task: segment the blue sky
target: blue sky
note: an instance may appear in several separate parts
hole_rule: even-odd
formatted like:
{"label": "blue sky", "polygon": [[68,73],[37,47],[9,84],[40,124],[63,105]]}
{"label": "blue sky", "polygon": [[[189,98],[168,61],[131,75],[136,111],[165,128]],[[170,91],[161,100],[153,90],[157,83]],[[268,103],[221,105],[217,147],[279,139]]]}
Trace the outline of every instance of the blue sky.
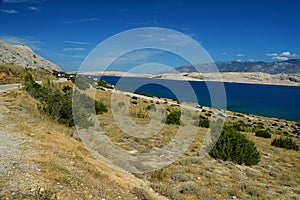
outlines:
{"label": "blue sky", "polygon": [[[64,70],[76,70],[89,52],[101,42],[114,35],[133,28],[150,27],[159,27],[171,29],[186,34],[201,44],[212,58],[215,61],[239,60],[244,61],[272,61],[299,58],[300,52],[300,28],[299,24],[300,16],[300,0],[269,0],[259,1],[255,0],[233,1],[204,1],[172,0],[158,1],[154,0],[150,1],[133,0],[121,1],[99,1],[43,0],[2,0],[0,4],[0,39],[13,43],[29,45],[37,53],[57,64]],[[153,54],[143,52],[143,61],[147,62],[148,55],[153,58]],[[172,65],[180,65],[184,63],[173,58]]]}

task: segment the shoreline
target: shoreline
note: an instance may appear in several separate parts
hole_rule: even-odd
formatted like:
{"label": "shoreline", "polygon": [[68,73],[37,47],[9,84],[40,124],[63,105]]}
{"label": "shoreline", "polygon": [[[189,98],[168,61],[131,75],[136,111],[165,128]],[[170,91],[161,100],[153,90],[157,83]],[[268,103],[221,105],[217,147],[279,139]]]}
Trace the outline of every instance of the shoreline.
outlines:
{"label": "shoreline", "polygon": [[[181,73],[151,74],[139,74],[123,72],[109,71],[103,72],[79,72],[78,75],[99,76],[114,76],[127,77],[146,78],[166,80],[189,81],[200,81],[204,82],[208,81],[215,82],[231,83],[250,84],[266,85],[287,86],[300,86],[300,78],[300,74],[276,74],[274,75],[257,72],[254,73],[250,72],[233,72],[211,73]],[[293,81],[288,80],[290,79],[294,79],[298,81],[299,77],[299,82]]]}
{"label": "shoreline", "polygon": [[167,102],[168,105],[173,106],[177,105],[185,109],[202,112],[200,111],[205,110],[213,112],[216,115],[221,113],[225,115],[224,118],[232,117],[230,118],[232,118],[236,116],[242,115],[246,118],[253,120],[262,120],[268,122],[273,121],[277,121],[282,123],[289,122],[299,123],[300,121],[296,121],[294,120],[275,117],[270,116],[266,116],[248,113],[239,112],[230,110],[226,109],[220,109],[202,105],[196,104],[198,103],[192,102],[180,101],[180,103],[172,99],[163,97],[164,98],[162,98],[155,96],[149,97],[151,96],[146,96],[141,94],[137,94],[133,92],[129,91],[124,91],[119,89],[113,88],[115,89],[110,89],[102,87],[104,89],[113,93],[119,94],[132,97],[134,96],[142,99],[150,101],[163,103]]}

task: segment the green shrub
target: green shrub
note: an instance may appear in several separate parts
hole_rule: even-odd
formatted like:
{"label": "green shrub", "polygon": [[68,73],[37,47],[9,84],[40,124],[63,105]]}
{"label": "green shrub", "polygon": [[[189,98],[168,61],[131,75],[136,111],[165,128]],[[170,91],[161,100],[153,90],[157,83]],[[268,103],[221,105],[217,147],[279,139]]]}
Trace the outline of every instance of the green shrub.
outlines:
{"label": "green shrub", "polygon": [[113,89],[114,87],[110,84],[103,80],[99,80],[98,82],[98,86],[105,87],[103,88]]}
{"label": "green shrub", "polygon": [[62,90],[63,92],[67,93],[68,91],[72,91],[72,87],[68,86],[64,86]]}
{"label": "green shrub", "polygon": [[289,135],[287,131],[283,131],[283,135],[288,136]]}
{"label": "green shrub", "polygon": [[166,122],[164,123],[168,124],[171,124],[180,125],[181,121],[180,122],[181,112],[179,111],[173,111],[169,113],[166,118]]}
{"label": "green shrub", "polygon": [[95,106],[96,114],[103,114],[104,112],[108,112],[107,106],[102,103],[103,102],[95,101]]}
{"label": "green shrub", "polygon": [[145,109],[149,111],[149,110],[154,111],[156,111],[156,108],[154,104],[150,104],[152,105],[148,105]]}
{"label": "green shrub", "polygon": [[231,124],[232,128],[236,129],[238,131],[243,131],[241,132],[249,131],[249,130],[251,126],[252,125],[245,124],[245,122],[241,120],[237,121],[239,122],[235,122]]}
{"label": "green shrub", "polygon": [[43,87],[35,82],[31,74],[26,73],[25,76],[24,86],[25,90],[35,98],[41,102],[40,109],[47,114],[51,116],[52,119],[66,125],[70,127],[75,125],[75,124],[81,127],[87,127],[93,125],[93,121],[89,117],[96,112],[96,114],[101,114],[108,111],[106,106],[100,102],[96,101],[92,98],[75,90],[74,93],[72,88],[66,85],[62,90],[45,87]]}
{"label": "green shrub", "polygon": [[131,102],[133,105],[137,105],[139,103],[137,101],[133,101]]}
{"label": "green shrub", "polygon": [[260,161],[260,154],[255,145],[253,141],[250,141],[247,137],[231,127],[225,127],[222,132],[217,142],[213,148],[210,152],[210,156],[216,159],[221,159],[225,161],[231,161],[235,163],[248,165],[248,166],[256,164]]}
{"label": "green shrub", "polygon": [[198,126],[206,128],[209,128],[210,122],[208,118],[206,117],[200,116],[200,118]]}
{"label": "green shrub", "polygon": [[299,151],[299,147],[296,143],[295,141],[290,138],[278,138],[277,140],[277,138],[273,140],[271,144],[273,146],[287,149],[291,149],[297,151]]}
{"label": "green shrub", "polygon": [[255,136],[260,137],[267,138],[271,138],[272,135],[271,134],[269,130],[270,129],[266,129],[264,130],[258,130],[255,132]]}

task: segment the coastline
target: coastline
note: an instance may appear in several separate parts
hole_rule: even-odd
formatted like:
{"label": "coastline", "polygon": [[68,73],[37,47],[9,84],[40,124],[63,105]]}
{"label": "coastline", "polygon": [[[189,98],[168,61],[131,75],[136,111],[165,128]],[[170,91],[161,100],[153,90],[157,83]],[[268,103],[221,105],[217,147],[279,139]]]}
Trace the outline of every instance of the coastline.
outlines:
{"label": "coastline", "polygon": [[147,78],[163,79],[168,80],[194,81],[204,81],[225,82],[232,83],[253,84],[277,85],[286,86],[300,86],[300,74],[269,74],[257,72],[232,72],[210,73],[173,73],[151,74],[140,74],[124,72],[110,71],[106,71],[104,72],[79,72],[78,74],[82,75],[99,76],[115,76]]}
{"label": "coastline", "polygon": [[196,103],[190,102],[182,101],[179,103],[176,101],[172,99],[166,98],[161,98],[156,96],[152,96],[152,97],[134,93],[129,91],[124,91],[119,89],[113,88],[115,89],[111,89],[100,87],[106,91],[110,91],[110,92],[126,96],[132,97],[136,97],[144,100],[162,103],[166,103],[167,101],[167,105],[174,106],[179,106],[184,109],[195,111],[199,111],[200,112],[204,110],[215,113],[214,114],[214,115],[223,114],[225,119],[226,118],[234,118],[237,116],[242,116],[247,119],[249,120],[253,120],[270,123],[271,122],[277,121],[279,124],[283,125],[287,123],[287,122],[291,122],[298,123],[298,121],[287,119],[282,118],[274,117],[259,115],[248,113],[233,111],[226,109],[226,110],[200,105]]}

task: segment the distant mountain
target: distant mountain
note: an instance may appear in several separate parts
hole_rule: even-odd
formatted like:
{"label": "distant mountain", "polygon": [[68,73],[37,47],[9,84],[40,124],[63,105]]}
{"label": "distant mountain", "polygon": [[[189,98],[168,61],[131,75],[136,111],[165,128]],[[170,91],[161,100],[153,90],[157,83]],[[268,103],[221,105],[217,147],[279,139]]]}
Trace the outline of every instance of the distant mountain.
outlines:
{"label": "distant mountain", "polygon": [[[300,74],[300,59],[295,59],[291,60],[278,62],[241,62],[235,61],[217,62],[215,63],[220,73],[221,72],[261,72],[271,74],[283,74],[281,73],[289,74]],[[185,72],[189,73],[198,71],[204,73],[212,72],[216,72],[216,71],[212,66],[215,64],[209,63],[208,64],[204,64],[188,65],[178,67],[175,69],[179,72]]]}
{"label": "distant mountain", "polygon": [[24,45],[12,45],[0,40],[0,63],[14,63],[14,64],[22,66],[26,68],[43,68],[49,71],[61,71],[61,70],[58,66],[43,58],[37,54],[33,52],[30,48]]}

